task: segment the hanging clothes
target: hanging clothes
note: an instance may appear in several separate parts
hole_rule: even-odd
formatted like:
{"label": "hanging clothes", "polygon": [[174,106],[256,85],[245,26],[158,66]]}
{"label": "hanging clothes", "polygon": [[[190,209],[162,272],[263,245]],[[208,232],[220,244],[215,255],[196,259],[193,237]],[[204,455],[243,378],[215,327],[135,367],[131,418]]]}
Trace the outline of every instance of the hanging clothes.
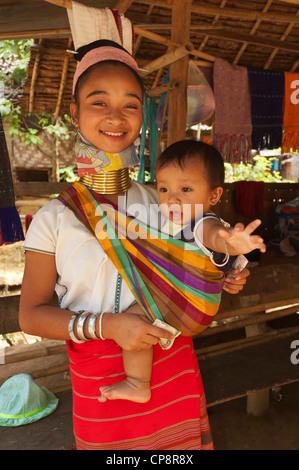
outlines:
{"label": "hanging clothes", "polygon": [[15,206],[15,200],[14,189],[9,156],[6,143],[5,135],[2,123],[2,119],[0,114],[0,235],[0,244],[11,243],[24,240],[23,230],[19,215]]}
{"label": "hanging clothes", "polygon": [[284,104],[283,117],[283,139],[282,144],[281,153],[295,152],[299,151],[299,73],[293,73],[285,72]]}
{"label": "hanging clothes", "polygon": [[252,68],[248,68],[248,72],[251,100],[251,112],[252,128],[251,141],[253,149],[273,149],[281,147],[282,139],[283,108],[284,86],[284,73],[279,71],[271,71]]}
{"label": "hanging clothes", "polygon": [[216,105],[215,110],[215,120],[213,132],[213,144],[219,151],[222,155],[225,161],[232,163],[236,163],[240,162],[247,163],[251,160],[250,149],[251,151],[251,103],[247,68],[242,66],[233,65],[222,59],[216,58],[214,66],[214,73],[213,77],[214,83],[214,93]]}

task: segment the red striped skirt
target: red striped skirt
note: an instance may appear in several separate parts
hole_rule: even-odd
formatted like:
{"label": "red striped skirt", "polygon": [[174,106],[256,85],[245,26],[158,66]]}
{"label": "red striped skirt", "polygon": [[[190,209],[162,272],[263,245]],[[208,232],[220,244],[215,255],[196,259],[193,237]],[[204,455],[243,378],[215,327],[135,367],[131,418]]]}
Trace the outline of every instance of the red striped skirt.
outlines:
{"label": "red striped skirt", "polygon": [[152,394],[150,401],[142,404],[123,400],[110,400],[102,403],[98,401],[100,386],[113,384],[124,379],[124,373],[121,348],[112,340],[99,341],[90,341],[80,344],[68,342],[68,347],[73,389],[73,422],[77,449],[94,450],[186,450],[214,449],[209,425],[202,382],[191,338],[178,337],[170,350],[165,351],[158,345],[154,347],[153,369],[151,382]]}

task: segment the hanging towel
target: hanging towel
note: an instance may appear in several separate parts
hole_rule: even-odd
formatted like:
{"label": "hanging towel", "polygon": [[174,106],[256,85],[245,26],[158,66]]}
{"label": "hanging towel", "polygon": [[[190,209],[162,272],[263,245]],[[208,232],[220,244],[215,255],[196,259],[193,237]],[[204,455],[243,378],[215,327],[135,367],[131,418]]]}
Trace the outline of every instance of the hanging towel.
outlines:
{"label": "hanging towel", "polygon": [[235,183],[235,204],[237,211],[241,216],[253,218],[261,217],[263,215],[264,203],[263,205],[264,191],[264,182],[248,181],[239,181]]}
{"label": "hanging towel", "polygon": [[1,114],[0,117],[0,222],[1,244],[12,243],[19,241],[24,240],[24,236],[22,226],[19,215],[15,206],[15,199],[13,183],[9,156],[6,143],[5,135],[2,123]]}
{"label": "hanging towel", "polygon": [[214,82],[215,110],[215,120],[213,132],[213,143],[222,155],[225,161],[232,163],[242,162],[247,164],[251,159],[250,151],[251,149],[251,103],[247,68],[242,66],[232,65],[225,60],[216,58],[214,65],[214,71],[213,78]]}
{"label": "hanging towel", "polygon": [[284,99],[283,122],[283,137],[282,144],[281,153],[295,152],[299,151],[299,73],[293,73],[285,72],[285,84]]}
{"label": "hanging towel", "polygon": [[263,70],[252,68],[248,68],[248,72],[251,100],[251,109],[252,131],[251,140],[253,149],[273,149],[281,147],[282,137],[283,106],[284,88],[284,72]]}
{"label": "hanging towel", "polygon": [[109,8],[104,8],[104,9],[89,7],[77,2],[72,1],[72,10],[67,10],[70,25],[75,49],[99,39],[107,39],[112,40],[123,46],[132,56],[133,54],[134,34],[132,24],[130,20],[126,18],[123,14],[119,14],[117,10],[113,10]]}

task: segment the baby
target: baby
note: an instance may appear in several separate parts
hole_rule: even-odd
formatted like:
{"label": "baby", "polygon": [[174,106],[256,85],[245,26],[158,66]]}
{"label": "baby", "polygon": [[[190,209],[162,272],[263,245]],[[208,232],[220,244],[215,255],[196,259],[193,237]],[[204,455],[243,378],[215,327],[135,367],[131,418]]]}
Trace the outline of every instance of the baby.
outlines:
{"label": "baby", "polygon": [[[172,236],[180,238],[190,243],[196,243],[210,258],[215,265],[222,269],[228,269],[230,257],[248,253],[253,250],[258,249],[262,252],[266,251],[263,239],[259,236],[250,234],[260,225],[261,220],[255,220],[245,227],[240,222],[233,228],[226,225],[209,209],[219,201],[223,191],[224,177],[224,165],[222,157],[218,151],[212,146],[199,141],[185,140],[174,143],[165,150],[158,159],[156,165],[156,176],[157,188],[160,206],[162,211],[168,219],[162,230]],[[111,386],[104,386],[100,388],[101,394],[99,401],[105,401],[109,399],[124,399],[139,402],[146,402],[151,398],[150,380],[151,376],[153,352],[151,348],[135,352],[123,351],[124,368],[126,375],[126,379]],[[135,304],[131,308],[133,313],[144,314],[141,308]]]}

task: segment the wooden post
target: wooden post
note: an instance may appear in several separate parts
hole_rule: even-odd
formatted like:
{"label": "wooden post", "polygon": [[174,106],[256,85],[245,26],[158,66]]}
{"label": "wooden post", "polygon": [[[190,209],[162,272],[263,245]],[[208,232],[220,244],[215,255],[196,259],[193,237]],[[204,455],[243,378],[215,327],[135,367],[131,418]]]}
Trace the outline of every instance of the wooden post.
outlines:
{"label": "wooden post", "polygon": [[[258,417],[264,415],[268,409],[269,405],[270,391],[269,389],[265,389],[261,390],[253,390],[247,392],[247,413]],[[261,335],[271,329],[265,322],[251,325],[245,327],[246,337],[251,337]]]}
{"label": "wooden post", "polygon": [[[185,138],[187,111],[187,82],[188,72],[189,56],[187,55],[170,65],[170,81],[174,80],[179,82],[178,87],[171,91],[169,95],[168,116],[168,123],[167,144],[169,145],[174,142]],[[171,40],[182,44],[190,42],[190,31],[191,9],[192,0],[187,0],[183,2],[180,0],[174,0],[172,6],[172,21]]]}

